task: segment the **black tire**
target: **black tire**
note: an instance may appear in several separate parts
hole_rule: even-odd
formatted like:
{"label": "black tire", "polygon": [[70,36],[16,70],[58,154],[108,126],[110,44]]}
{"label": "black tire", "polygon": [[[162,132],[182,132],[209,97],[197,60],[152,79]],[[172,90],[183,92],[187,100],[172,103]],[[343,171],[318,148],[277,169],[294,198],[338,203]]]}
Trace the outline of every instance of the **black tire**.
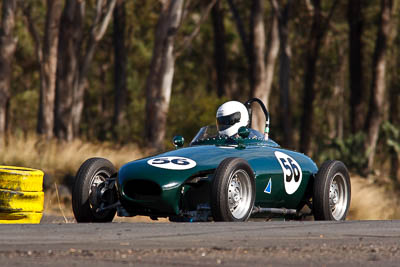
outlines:
{"label": "black tire", "polygon": [[[250,217],[253,207],[255,199],[255,182],[254,173],[248,162],[240,158],[227,158],[220,163],[215,172],[212,184],[211,185],[211,210],[214,221],[245,221]],[[230,190],[233,188],[237,189],[241,187],[240,194],[240,199],[239,204],[235,203],[228,204],[239,195],[237,193],[234,198],[231,191],[238,192],[234,190]],[[243,203],[241,198],[245,198]],[[237,204],[237,207],[231,207]],[[237,187],[231,186],[236,184]]]}
{"label": "black tire", "polygon": [[312,202],[313,206],[313,212],[315,220],[334,220],[336,221],[345,220],[349,209],[351,197],[351,190],[350,177],[346,166],[340,161],[331,160],[323,163],[318,172],[315,178],[313,190],[313,198]]}
{"label": "black tire", "polygon": [[99,177],[102,179],[107,179],[117,172],[112,163],[106,159],[102,158],[90,158],[83,163],[76,174],[75,181],[72,192],[72,205],[75,218],[77,222],[111,222],[115,215],[117,209],[112,209],[100,212],[96,212],[94,207],[91,206],[89,198],[91,188],[90,188],[94,178]]}

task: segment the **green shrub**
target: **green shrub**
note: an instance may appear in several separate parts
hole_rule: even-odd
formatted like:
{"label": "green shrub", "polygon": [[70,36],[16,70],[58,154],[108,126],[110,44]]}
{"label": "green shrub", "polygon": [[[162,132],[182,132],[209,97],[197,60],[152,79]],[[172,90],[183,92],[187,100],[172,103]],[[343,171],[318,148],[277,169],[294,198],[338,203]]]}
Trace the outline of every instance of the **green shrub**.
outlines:
{"label": "green shrub", "polygon": [[365,133],[359,132],[353,135],[350,135],[343,139],[336,138],[332,140],[329,144],[325,146],[319,154],[318,161],[321,163],[329,159],[337,159],[342,161],[345,163],[349,170],[362,174],[368,161],[366,150],[365,152],[364,146],[365,138],[366,138]]}
{"label": "green shrub", "polygon": [[388,121],[385,121],[382,126],[382,130],[384,134],[385,140],[385,144],[399,155],[400,153],[400,127],[392,124]]}

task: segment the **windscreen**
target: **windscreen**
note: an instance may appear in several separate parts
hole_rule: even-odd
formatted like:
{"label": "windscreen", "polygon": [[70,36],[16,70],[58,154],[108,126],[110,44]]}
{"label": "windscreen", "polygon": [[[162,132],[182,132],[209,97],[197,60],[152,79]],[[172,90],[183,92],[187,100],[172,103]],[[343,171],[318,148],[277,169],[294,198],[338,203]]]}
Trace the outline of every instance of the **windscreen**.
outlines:
{"label": "windscreen", "polygon": [[[193,139],[190,144],[200,144],[204,140],[213,138],[217,138],[219,135],[217,127],[214,125],[210,125],[208,126],[202,127]],[[264,135],[257,131],[253,129],[250,129],[250,133],[248,139],[259,139],[263,140],[264,139]]]}

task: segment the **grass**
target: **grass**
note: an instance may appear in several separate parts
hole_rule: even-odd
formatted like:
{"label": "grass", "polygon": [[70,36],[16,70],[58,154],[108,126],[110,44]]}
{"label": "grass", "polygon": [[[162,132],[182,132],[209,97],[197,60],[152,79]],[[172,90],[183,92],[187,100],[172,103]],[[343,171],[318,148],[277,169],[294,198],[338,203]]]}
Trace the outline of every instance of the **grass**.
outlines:
{"label": "grass", "polygon": [[[46,141],[41,139],[35,135],[30,135],[23,138],[18,138],[14,136],[8,137],[7,142],[1,144],[0,165],[21,166],[39,169],[45,172],[45,179],[44,183],[45,191],[44,214],[60,216],[65,215],[69,223],[73,221],[73,216],[71,204],[71,194],[70,189],[71,181],[82,163],[87,159],[93,157],[103,157],[108,159],[118,168],[123,164],[149,154],[150,151],[140,149],[137,145],[131,144],[120,146],[110,143],[90,143],[77,140],[69,143],[61,142],[54,140]],[[148,221],[147,217],[135,218],[135,221]]]}
{"label": "grass", "polygon": [[[117,168],[125,163],[149,154],[149,151],[140,150],[136,145],[116,146],[109,143],[94,144],[76,140],[70,143],[62,143],[55,141],[44,141],[33,135],[25,138],[10,137],[7,144],[3,144],[1,148],[0,160],[0,164],[5,165],[11,165],[29,167],[43,170],[46,174],[45,212],[50,214],[61,215],[61,209],[70,219],[72,216],[70,190],[65,185],[67,180],[73,178],[79,167],[85,160],[91,157],[105,157],[115,164]],[[351,220],[375,220],[400,219],[400,195],[390,180],[379,177],[371,178],[367,179],[353,174],[351,176],[352,196],[350,210],[348,217]],[[55,184],[57,184],[59,195],[58,198],[55,188]],[[138,218],[139,221],[148,219]]]}
{"label": "grass", "polygon": [[118,146],[108,143],[95,144],[76,140],[70,143],[60,142],[55,140],[47,141],[42,140],[34,135],[23,138],[9,137],[7,143],[3,144],[2,151],[0,155],[0,164],[7,165],[28,167],[43,170],[51,181],[60,184],[65,182],[66,177],[74,177],[80,165],[87,159],[93,157],[103,157],[109,159],[117,168],[127,162],[144,156],[144,152],[135,145]]}

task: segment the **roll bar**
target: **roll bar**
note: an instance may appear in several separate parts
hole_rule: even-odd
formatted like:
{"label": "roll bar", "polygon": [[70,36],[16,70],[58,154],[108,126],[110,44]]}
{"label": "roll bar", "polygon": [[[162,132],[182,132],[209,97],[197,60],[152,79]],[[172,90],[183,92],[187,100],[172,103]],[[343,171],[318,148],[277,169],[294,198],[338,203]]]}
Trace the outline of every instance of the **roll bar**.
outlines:
{"label": "roll bar", "polygon": [[265,115],[266,119],[265,127],[264,132],[265,140],[268,140],[269,136],[269,132],[270,118],[269,113],[264,104],[260,99],[256,98],[252,98],[245,102],[244,106],[245,105],[249,113],[249,122],[248,127],[251,128],[252,122],[252,109],[251,107],[252,103],[256,102],[259,104]]}

